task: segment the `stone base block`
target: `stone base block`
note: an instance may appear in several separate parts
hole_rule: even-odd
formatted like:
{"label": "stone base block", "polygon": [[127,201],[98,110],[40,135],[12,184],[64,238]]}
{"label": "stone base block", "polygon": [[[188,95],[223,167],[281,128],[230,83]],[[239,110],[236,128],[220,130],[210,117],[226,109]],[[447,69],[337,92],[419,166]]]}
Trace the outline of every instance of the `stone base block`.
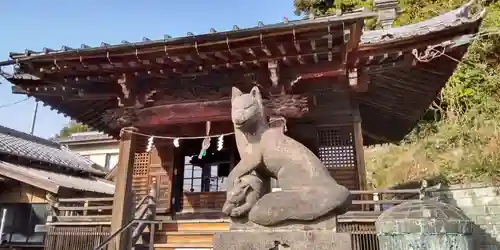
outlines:
{"label": "stone base block", "polygon": [[286,222],[273,226],[261,226],[250,221],[246,218],[231,218],[230,231],[258,231],[262,230],[267,231],[299,231],[306,230],[304,231],[314,230],[318,231],[322,230],[331,231],[336,231],[337,224],[338,224],[336,215],[332,213],[318,218],[312,221],[303,221],[299,222],[295,221],[290,221]]}
{"label": "stone base block", "polygon": [[348,233],[337,233],[333,231],[323,230],[311,230],[307,231],[234,231],[215,233],[213,240],[213,250],[277,250],[281,249],[300,250],[351,250],[351,235]]}

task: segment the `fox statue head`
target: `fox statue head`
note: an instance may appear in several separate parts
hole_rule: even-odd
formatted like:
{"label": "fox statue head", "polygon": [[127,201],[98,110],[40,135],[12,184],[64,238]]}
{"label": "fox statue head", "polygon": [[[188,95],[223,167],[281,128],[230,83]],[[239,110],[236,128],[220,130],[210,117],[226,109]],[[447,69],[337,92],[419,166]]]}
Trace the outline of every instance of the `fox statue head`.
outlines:
{"label": "fox statue head", "polygon": [[242,93],[238,88],[234,87],[232,88],[231,109],[231,116],[233,124],[238,128],[245,130],[253,127],[261,122],[265,119],[264,109],[262,97],[258,87],[253,87],[249,93]]}

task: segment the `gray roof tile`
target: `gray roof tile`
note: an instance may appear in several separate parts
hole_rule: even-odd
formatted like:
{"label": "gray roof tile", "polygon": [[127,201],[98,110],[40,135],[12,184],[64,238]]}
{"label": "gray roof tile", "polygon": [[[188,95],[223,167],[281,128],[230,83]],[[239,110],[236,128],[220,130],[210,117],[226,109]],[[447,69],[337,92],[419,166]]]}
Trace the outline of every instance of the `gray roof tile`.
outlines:
{"label": "gray roof tile", "polygon": [[[233,30],[218,32],[212,29],[207,33],[198,35],[188,32],[186,36],[173,38],[169,35],[165,35],[164,39],[154,40],[148,38],[144,38],[139,42],[132,42],[124,41],[120,44],[115,44],[111,45],[101,41],[100,46],[90,46],[82,44],[81,48],[73,48],[63,45],[61,49],[56,49],[46,48],[41,51],[36,51],[27,49],[23,52],[11,52],[9,56],[13,59],[50,54],[57,54],[77,51],[81,52],[90,51],[101,49],[148,45],[158,43],[158,44],[181,43],[185,40],[195,39],[204,40],[217,36],[229,37],[251,32],[281,28],[289,26],[296,26],[326,22],[340,22],[352,19],[361,18],[373,17],[376,12],[361,11],[357,11],[352,13],[347,13],[339,16],[335,15],[320,17],[313,19],[308,19],[289,21],[286,17],[283,22],[269,25],[265,25],[260,21],[256,27],[245,29],[239,29],[236,25]],[[464,24],[474,22],[485,16],[485,9],[476,15],[470,15],[470,7],[476,1],[473,0],[459,8],[440,15],[425,21],[413,24],[387,29],[381,29],[368,31],[364,31],[361,40],[361,44],[367,44],[393,42],[397,40],[404,39],[439,31]]]}
{"label": "gray roof tile", "polygon": [[27,159],[55,165],[61,167],[83,172],[99,175],[104,175],[105,173],[94,168],[95,163],[80,155],[75,153],[55,142],[34,136],[12,129],[6,127],[0,126],[0,153],[22,157]]}
{"label": "gray roof tile", "polygon": [[40,182],[50,183],[59,187],[64,187],[76,190],[80,190],[112,195],[114,192],[115,187],[113,183],[99,178],[87,176],[86,177],[69,175],[62,173],[54,172],[41,169],[31,168],[33,167],[18,164],[14,164],[3,161],[0,161],[0,172],[1,172],[10,178],[21,180],[27,179],[28,180],[37,180]]}
{"label": "gray roof tile", "polygon": [[154,44],[168,45],[173,44],[187,44],[188,42],[197,40],[202,41],[207,41],[217,39],[235,38],[248,35],[255,32],[266,32],[272,30],[289,27],[299,27],[305,25],[311,25],[323,23],[341,23],[347,21],[366,18],[369,17],[374,17],[377,13],[368,11],[359,11],[351,13],[346,13],[342,15],[335,15],[318,17],[313,19],[304,19],[291,21],[286,18],[280,23],[266,25],[259,21],[256,27],[241,29],[236,25],[233,26],[233,30],[223,31],[218,32],[212,29],[207,33],[197,35],[191,32],[187,32],[185,36],[172,38],[170,35],[164,35],[164,39],[154,40],[147,38],[143,38],[142,41],[134,42],[123,41],[119,44],[110,44],[103,42],[101,42],[100,46],[91,46],[83,44],[78,48],[73,48],[63,45],[61,49],[45,48],[41,51],[38,51],[27,49],[23,52],[11,52],[10,55],[11,59],[16,59],[50,54],[53,55],[77,51],[80,52],[85,52],[99,50],[114,49],[126,47],[139,47]]}
{"label": "gray roof tile", "polygon": [[470,8],[473,3],[472,1],[459,8],[421,22],[387,29],[372,30],[363,32],[361,39],[361,44],[387,43],[414,37],[444,30],[454,27],[469,23],[473,23],[483,18],[485,14],[485,9],[478,13],[474,14],[470,14]]}
{"label": "gray roof tile", "polygon": [[62,144],[71,143],[78,143],[90,141],[99,141],[114,140],[114,138],[113,137],[103,133],[95,131],[91,131],[93,132],[75,133],[68,137],[60,138],[56,139],[57,142]]}

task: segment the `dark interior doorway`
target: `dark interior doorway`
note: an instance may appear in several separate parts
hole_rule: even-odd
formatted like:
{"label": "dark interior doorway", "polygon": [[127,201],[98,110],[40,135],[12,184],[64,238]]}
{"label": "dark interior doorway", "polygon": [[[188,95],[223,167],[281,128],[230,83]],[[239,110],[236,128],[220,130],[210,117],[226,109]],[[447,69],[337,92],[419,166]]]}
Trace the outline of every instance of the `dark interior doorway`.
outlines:
{"label": "dark interior doorway", "polygon": [[182,141],[179,148],[176,148],[175,159],[174,159],[176,171],[174,173],[174,184],[172,188],[172,192],[174,202],[173,207],[176,212],[182,211],[182,198],[184,193],[189,192],[221,192],[225,191],[225,182],[231,169],[239,160],[239,156],[237,152],[234,136],[224,136],[222,149],[218,151],[218,138],[211,138],[210,145],[205,155],[199,158],[203,139],[189,140]]}

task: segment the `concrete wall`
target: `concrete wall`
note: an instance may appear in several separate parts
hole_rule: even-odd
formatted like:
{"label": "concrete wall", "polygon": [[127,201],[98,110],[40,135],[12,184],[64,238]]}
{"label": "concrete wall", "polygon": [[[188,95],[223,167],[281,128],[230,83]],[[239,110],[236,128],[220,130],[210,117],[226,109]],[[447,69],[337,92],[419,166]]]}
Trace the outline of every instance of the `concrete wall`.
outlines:
{"label": "concrete wall", "polygon": [[[72,151],[77,153],[81,155],[88,156],[90,160],[103,167],[105,167],[106,161],[106,154],[119,154],[119,142],[109,143],[103,144],[103,143],[83,145],[67,145]],[[117,161],[117,155],[113,159],[114,161],[109,168],[113,168]]]}
{"label": "concrete wall", "polygon": [[471,220],[475,222],[474,234],[476,245],[475,250],[500,250],[500,187],[496,187],[474,184],[469,184],[467,185],[453,185],[447,188],[443,191],[436,192],[432,195],[439,197],[440,201],[454,205],[460,208]]}

